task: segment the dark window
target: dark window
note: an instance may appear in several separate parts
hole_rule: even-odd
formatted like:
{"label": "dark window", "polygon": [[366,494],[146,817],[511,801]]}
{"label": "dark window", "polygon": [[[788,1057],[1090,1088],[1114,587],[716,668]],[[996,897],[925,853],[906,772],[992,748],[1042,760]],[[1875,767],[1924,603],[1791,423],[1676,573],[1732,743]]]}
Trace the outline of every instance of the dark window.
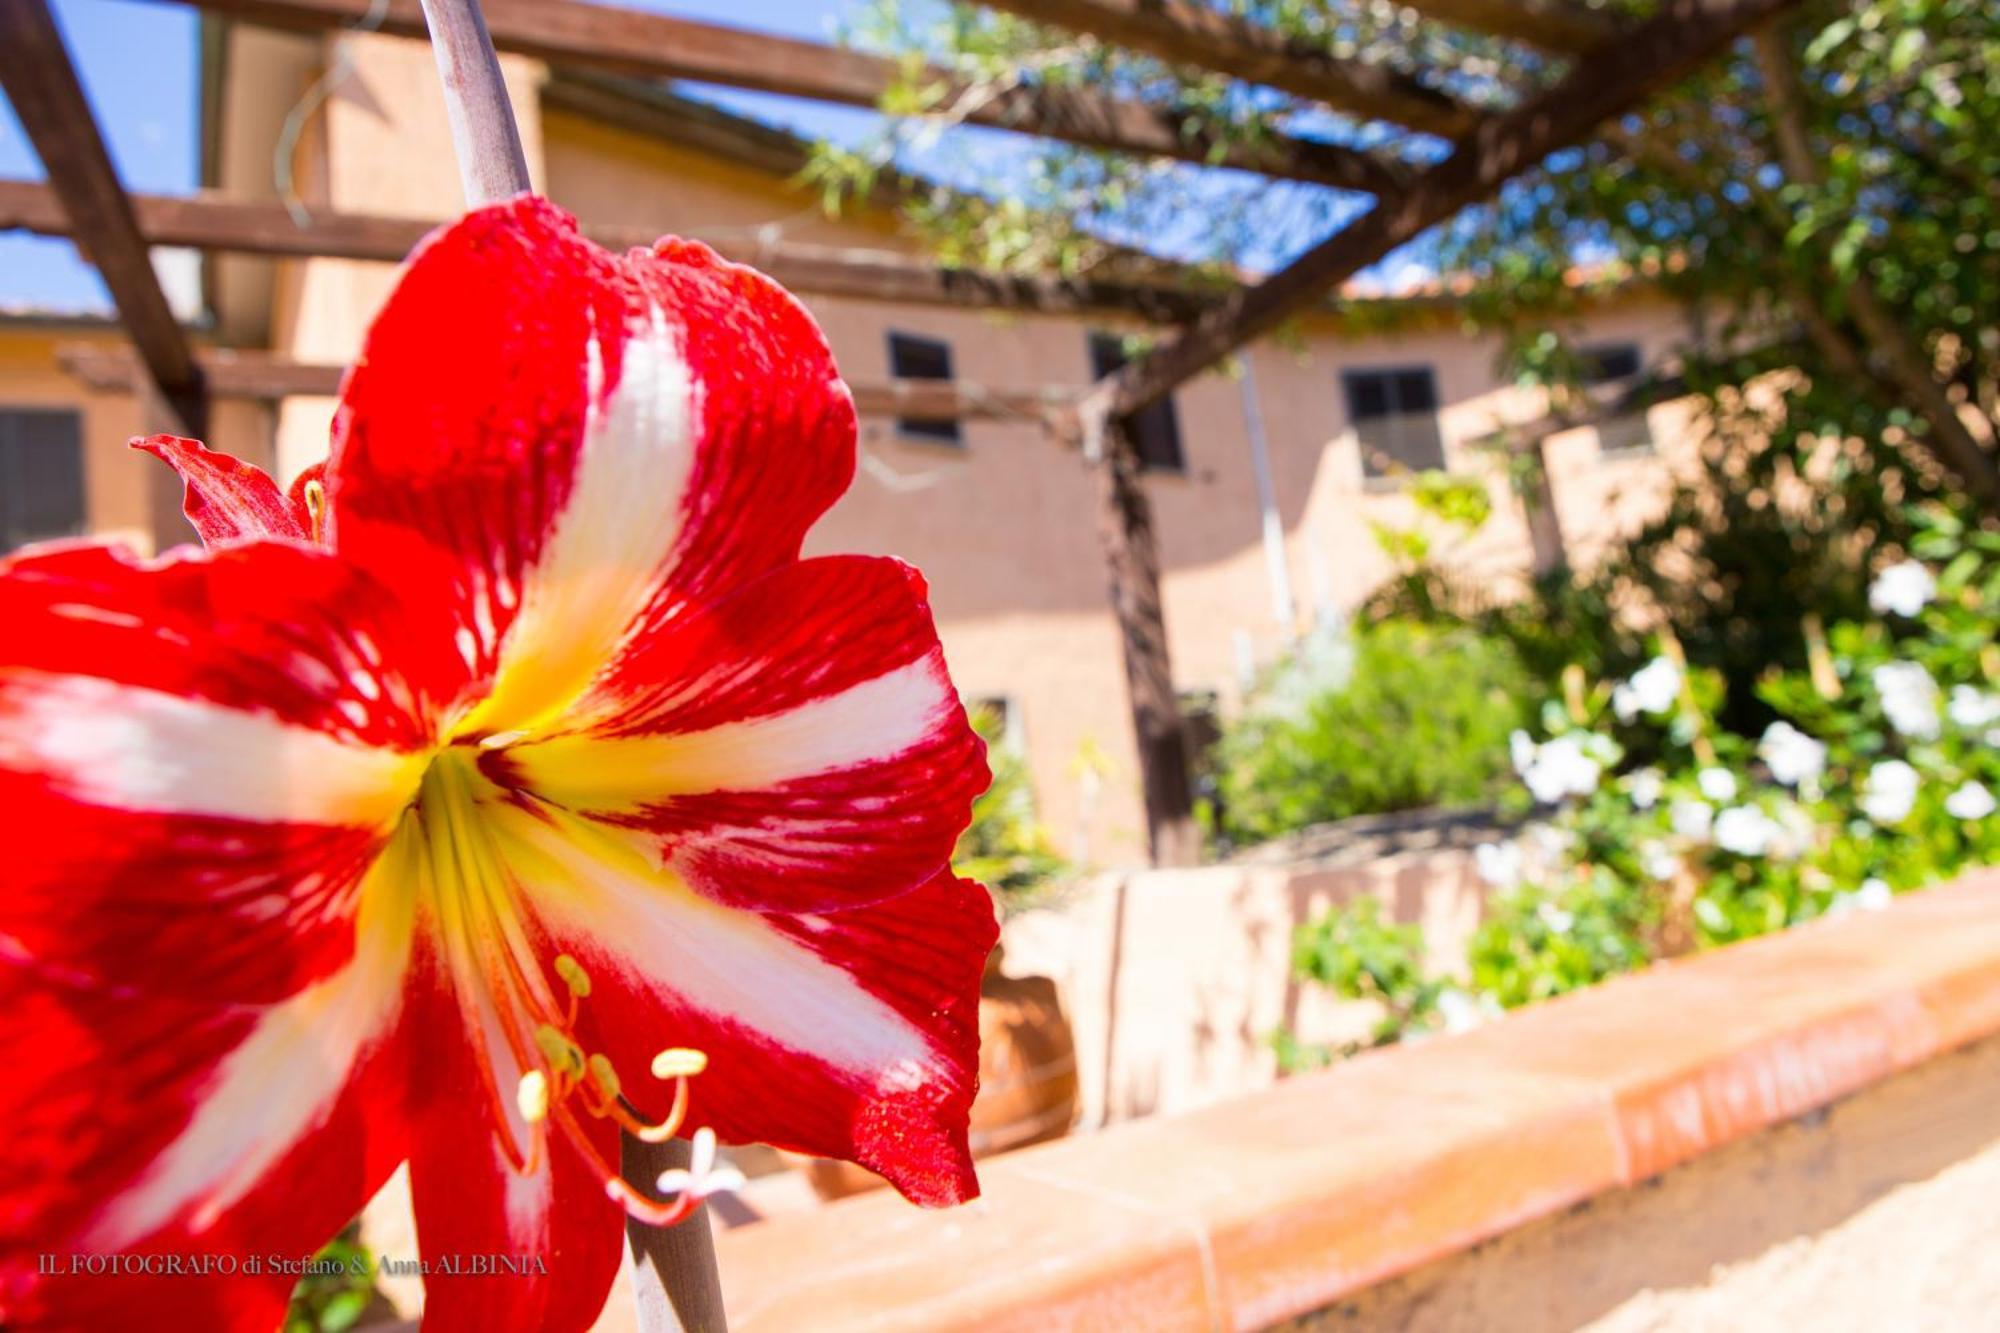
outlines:
{"label": "dark window", "polygon": [[[1176,411],[1170,394],[1156,400],[1134,416],[1131,423],[1135,438],[1134,442],[1144,468],[1148,470],[1184,472],[1185,464]],[[1101,378],[1122,368],[1127,362],[1122,338],[1115,334],[1092,333],[1088,339],[1093,378]]]}
{"label": "dark window", "polygon": [[84,531],[85,519],[80,418],[74,411],[0,410],[0,551],[8,551],[28,542],[78,535]]}
{"label": "dark window", "polygon": [[[953,376],[950,345],[943,341],[909,334],[890,332],[889,339],[891,374],[898,379],[952,381]],[[953,444],[962,444],[960,422],[951,418],[898,418],[898,431],[906,435]]]}
{"label": "dark window", "polygon": [[1345,371],[1343,377],[1349,417],[1361,449],[1364,476],[1373,477],[1391,476],[1404,469],[1418,471],[1443,468],[1445,459],[1437,412],[1438,400],[1434,376],[1429,367]]}
{"label": "dark window", "polygon": [[1630,343],[1596,345],[1582,349],[1578,355],[1581,378],[1586,385],[1599,385],[1636,378],[1642,369],[1639,345]]}

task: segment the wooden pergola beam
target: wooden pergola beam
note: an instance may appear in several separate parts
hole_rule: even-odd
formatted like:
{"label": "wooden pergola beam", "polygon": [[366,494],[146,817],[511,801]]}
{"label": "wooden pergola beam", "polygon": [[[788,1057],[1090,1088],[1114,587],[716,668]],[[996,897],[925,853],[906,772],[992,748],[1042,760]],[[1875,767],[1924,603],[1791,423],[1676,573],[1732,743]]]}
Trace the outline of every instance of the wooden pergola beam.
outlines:
{"label": "wooden pergola beam", "polygon": [[[900,65],[880,56],[798,39],[666,15],[569,0],[484,0],[485,17],[496,48],[566,66],[643,79],[680,79],[873,108],[885,91],[903,81]],[[1277,134],[1250,143],[1221,145],[1170,110],[1085,89],[1014,87],[969,96],[971,122],[1096,148],[1248,170],[1272,176],[1380,195],[1404,188],[1412,173],[1391,156]],[[209,12],[267,26],[312,31],[343,27],[371,17],[371,0],[190,0]],[[377,31],[420,37],[425,31],[419,0],[385,0]],[[942,70],[925,75],[951,86],[955,77]]]}
{"label": "wooden pergola beam", "polygon": [[1571,72],[1543,94],[1508,113],[1487,120],[1456,144],[1450,157],[1424,172],[1412,189],[1388,199],[1263,282],[1235,290],[1192,323],[1176,340],[1100,381],[1091,394],[1092,409],[1118,418],[1131,414],[1271,330],[1346,279],[1470,205],[1484,199],[1555,150],[1579,142],[1604,121],[1685,76],[1723,44],[1800,0],[1667,0],[1657,15],[1578,60]]}
{"label": "wooden pergola beam", "polygon": [[1484,34],[1505,38],[1573,56],[1593,50],[1619,33],[1619,20],[1605,11],[1589,8],[1575,0],[1406,0],[1410,7],[1427,17]]}
{"label": "wooden pergola beam", "polygon": [[[756,266],[790,289],[808,294],[902,303],[1002,309],[1037,313],[1127,315],[1155,322],[1185,322],[1215,299],[1172,287],[1105,282],[1040,275],[1010,275],[951,268],[891,252],[774,242],[717,245],[724,257]],[[280,204],[208,194],[191,196],[129,196],[145,244],[267,256],[324,257],[400,262],[419,240],[443,221],[313,211],[303,226]],[[75,229],[52,188],[39,182],[0,180],[0,230],[17,229],[51,236],[74,237]],[[659,234],[651,229],[585,224],[586,235],[613,250],[650,246]]]}
{"label": "wooden pergola beam", "polygon": [[206,406],[201,375],[189,340],[161,286],[131,204],[122,187],[60,33],[44,0],[8,0],[0,5],[0,84],[49,175],[49,190],[68,222],[68,233],[99,272],[154,392],[156,404],[170,419],[163,423],[181,434],[198,435],[206,431]]}
{"label": "wooden pergola beam", "polygon": [[[987,387],[953,381],[893,380],[873,383],[851,383],[849,387],[860,416],[1028,422],[1066,436],[1073,435],[1075,389],[1015,389]],[[257,350],[199,349],[194,356],[214,397],[274,402],[297,396],[335,396],[339,391],[345,366],[303,362]],[[143,386],[146,371],[127,348],[76,342],[58,347],[57,358],[63,369],[91,389],[101,392],[132,392]]]}
{"label": "wooden pergola beam", "polygon": [[1083,34],[1175,64],[1223,73],[1244,82],[1267,86],[1362,117],[1383,120],[1447,138],[1470,130],[1476,111],[1408,74],[1378,64],[1342,58],[1196,0],[980,0],[986,7],[1002,10],[1031,21]]}

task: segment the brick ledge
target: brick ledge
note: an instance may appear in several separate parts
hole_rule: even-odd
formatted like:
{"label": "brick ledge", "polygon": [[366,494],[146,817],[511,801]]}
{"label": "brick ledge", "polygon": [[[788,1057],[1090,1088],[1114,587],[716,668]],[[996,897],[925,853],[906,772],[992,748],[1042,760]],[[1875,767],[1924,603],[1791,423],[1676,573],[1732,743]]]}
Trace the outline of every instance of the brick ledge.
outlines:
{"label": "brick ledge", "polygon": [[1658,967],[1516,1013],[1470,1034],[1379,1052],[1226,1104],[1030,1149],[981,1166],[986,1197],[963,1209],[927,1213],[880,1194],[726,1233],[718,1241],[732,1329],[756,1330],[1199,1330],[1261,1327],[1318,1309],[1383,1280],[1804,1113],[2000,1029],[2000,869],[1897,900],[1888,910],[1827,921]]}

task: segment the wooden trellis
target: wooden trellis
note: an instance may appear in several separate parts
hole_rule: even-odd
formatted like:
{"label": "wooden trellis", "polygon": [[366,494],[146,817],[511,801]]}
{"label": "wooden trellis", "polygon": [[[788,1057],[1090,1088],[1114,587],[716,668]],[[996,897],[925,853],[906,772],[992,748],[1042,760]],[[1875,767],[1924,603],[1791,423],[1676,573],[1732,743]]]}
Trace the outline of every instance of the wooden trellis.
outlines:
{"label": "wooden trellis", "polygon": [[[1362,150],[1281,134],[1221,147],[1174,110],[1092,90],[1022,86],[977,101],[972,121],[1095,148],[1229,167],[1374,195],[1374,207],[1265,280],[1209,296],[1145,282],[1098,282],[982,274],[882,253],[780,244],[720,247],[803,293],[1059,313],[1118,312],[1170,326],[1161,346],[1082,393],[909,383],[854,386],[863,412],[1038,418],[1055,438],[1079,443],[1095,475],[1113,609],[1120,625],[1154,858],[1167,863],[1193,858],[1186,756],[1163,624],[1158,552],[1135,449],[1124,423],[1132,414],[1325,296],[1339,283],[1685,75],[1727,43],[1796,4],[1798,0],[1662,0],[1646,19],[1623,19],[1573,0],[1410,0],[1421,15],[1568,59],[1564,75],[1511,110],[1485,113],[1441,91],[1450,81],[1332,56],[1196,0],[985,0],[993,8],[1449,140],[1450,154],[1422,168],[1384,150]],[[70,367],[90,384],[145,391],[174,431],[198,432],[210,393],[262,397],[329,392],[339,372],[251,353],[199,353],[172,317],[146,255],[151,243],[260,254],[398,260],[435,221],[318,213],[303,227],[278,207],[218,198],[131,197],[120,186],[44,0],[0,3],[0,80],[47,169],[49,182],[0,182],[0,225],[73,237],[104,276],[134,352],[73,356]],[[569,69],[633,79],[683,79],[869,107],[903,75],[897,63],[869,54],[707,23],[568,0],[484,0],[494,45]],[[298,30],[331,30],[370,20],[381,32],[424,34],[418,0],[200,0],[215,15]],[[623,229],[590,229],[599,241],[620,246],[652,240]]]}

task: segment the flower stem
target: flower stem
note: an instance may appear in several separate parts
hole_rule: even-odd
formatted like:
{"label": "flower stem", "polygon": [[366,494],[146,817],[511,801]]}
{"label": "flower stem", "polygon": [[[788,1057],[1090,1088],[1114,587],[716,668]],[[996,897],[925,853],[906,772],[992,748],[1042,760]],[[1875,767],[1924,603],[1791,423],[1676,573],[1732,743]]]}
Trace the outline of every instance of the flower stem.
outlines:
{"label": "flower stem", "polygon": [[531,188],[524,152],[501,70],[477,0],[422,0],[443,90],[468,208],[475,208],[509,199]]}
{"label": "flower stem", "polygon": [[[627,1232],[634,1259],[634,1275],[640,1328],[647,1333],[727,1333],[707,1206],[699,1205],[693,1215],[670,1227],[656,1227],[628,1218]],[[682,1138],[651,1144],[627,1133],[622,1136],[622,1176],[646,1189],[664,1170],[687,1167],[691,1159],[690,1144]]]}

